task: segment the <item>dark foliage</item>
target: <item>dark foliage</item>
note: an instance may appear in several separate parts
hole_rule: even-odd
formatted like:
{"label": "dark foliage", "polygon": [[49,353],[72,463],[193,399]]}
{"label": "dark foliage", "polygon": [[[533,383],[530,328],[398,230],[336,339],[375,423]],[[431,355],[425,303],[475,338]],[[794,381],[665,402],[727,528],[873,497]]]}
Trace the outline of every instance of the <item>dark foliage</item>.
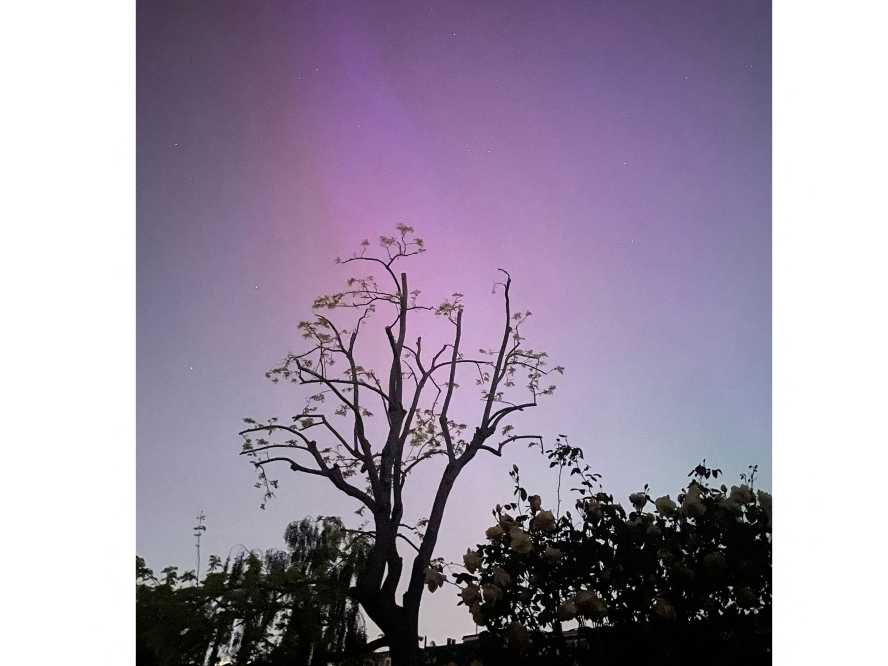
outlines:
{"label": "dark foliage", "polygon": [[[771,636],[771,495],[754,489],[755,467],[741,477],[743,483],[730,489],[708,485],[722,473],[700,464],[690,474],[693,478],[674,503],[668,495],[653,501],[647,488],[630,496],[630,513],[600,488],[599,477],[582,463],[582,452],[562,442],[548,454],[552,464],[577,481],[576,519],[569,510],[559,517],[542,508],[541,498],[522,488],[517,467],[512,472],[517,500],[493,511],[498,523],[487,531],[488,542],[464,556],[468,571],[454,576],[465,587],[461,594],[477,625],[485,626],[501,647],[513,653],[513,662],[526,657],[536,663],[559,663],[566,655],[613,659],[618,655],[652,656],[667,663],[689,653],[726,656],[745,653],[769,657]],[[581,641],[565,636],[564,622],[577,622]],[[644,512],[648,503],[657,507],[654,513]]]}
{"label": "dark foliage", "polygon": [[[307,518],[289,525],[284,536],[289,550],[242,554],[223,563],[219,558],[211,555],[205,580],[198,582],[193,571],[179,577],[174,566],[164,569],[159,580],[137,556],[137,663],[141,666],[175,666],[214,664],[223,659],[235,664],[311,666],[326,663],[331,655],[346,653],[366,643],[363,622],[356,605],[347,594],[365,560],[370,544],[366,536],[351,537],[337,518],[323,518],[316,522]],[[347,658],[343,664],[361,663]]]}

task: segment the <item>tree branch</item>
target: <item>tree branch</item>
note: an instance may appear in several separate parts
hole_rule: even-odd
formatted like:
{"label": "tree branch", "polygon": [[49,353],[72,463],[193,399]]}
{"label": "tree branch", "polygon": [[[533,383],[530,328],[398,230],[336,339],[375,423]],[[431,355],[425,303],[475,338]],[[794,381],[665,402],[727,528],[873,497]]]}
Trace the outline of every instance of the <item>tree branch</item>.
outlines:
{"label": "tree branch", "polygon": [[509,293],[511,281],[509,273],[502,269],[498,269],[506,275],[507,279],[504,286],[505,324],[503,339],[499,351],[490,386],[480,428],[485,429],[489,426],[489,418],[498,385],[502,377],[501,373],[504,373],[503,360],[508,343],[509,337],[512,331],[511,324],[510,297]]}
{"label": "tree branch", "polygon": [[501,458],[503,448],[509,443],[521,439],[536,439],[542,442],[542,437],[538,435],[521,435],[519,436],[512,436],[501,442],[499,444],[497,449],[482,444],[477,447],[478,449],[487,451]]}
{"label": "tree branch", "polygon": [[289,463],[292,470],[329,478],[338,489],[363,503],[373,512],[376,508],[377,504],[369,495],[348,483],[344,478],[338,465],[328,466],[317,448],[316,442],[309,441],[307,450],[313,456],[318,467],[317,469],[306,467],[287,457],[276,457],[253,461],[253,465],[258,468],[268,463],[281,461]]}
{"label": "tree branch", "polygon": [[451,360],[449,380],[447,389],[439,420],[446,445],[448,457],[451,461],[455,460],[455,454],[452,440],[447,420],[447,415],[455,385],[455,378],[456,364],[459,354],[459,346],[461,335],[462,307],[457,312],[456,322],[455,324],[456,328]]}
{"label": "tree branch", "polygon": [[491,418],[491,429],[495,430],[501,420],[510,413],[517,411],[523,411],[525,408],[537,406],[536,401],[527,403],[505,407],[494,413]]}

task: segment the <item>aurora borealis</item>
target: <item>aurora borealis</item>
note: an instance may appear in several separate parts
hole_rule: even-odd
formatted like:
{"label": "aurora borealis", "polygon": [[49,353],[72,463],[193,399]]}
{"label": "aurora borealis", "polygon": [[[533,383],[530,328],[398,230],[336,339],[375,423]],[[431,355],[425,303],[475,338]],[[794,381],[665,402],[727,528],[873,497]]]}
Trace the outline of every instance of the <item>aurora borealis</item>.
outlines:
{"label": "aurora borealis", "polygon": [[[732,478],[757,462],[762,488],[771,485],[771,3],[759,2],[447,2],[138,2],[137,143],[138,292],[137,551],[153,566],[194,567],[192,526],[200,509],[208,516],[202,552],[224,555],[233,547],[279,548],[286,523],[311,514],[352,516],[356,506],[320,481],[280,472],[281,490],[264,513],[237,435],[244,416],[288,416],[299,410],[304,392],[268,382],[263,373],[301,343],[297,327],[316,295],[338,289],[349,273],[332,262],[405,221],[427,242],[429,253],[405,265],[414,284],[433,302],[458,291],[466,295],[466,330],[473,346],[485,346],[498,329],[500,301],[490,292],[498,267],[511,271],[516,306],[532,311],[527,340],[567,369],[555,393],[520,422],[551,441],[564,432],[621,501],[648,482],[657,493],[675,493],[702,457]],[[461,477],[445,518],[439,554],[451,560],[482,539],[492,505],[510,498],[508,470],[513,462],[550,503],[555,483],[540,455],[520,446],[509,457],[481,459]],[[422,630],[438,642],[473,631],[470,619],[447,589],[427,596]]]}

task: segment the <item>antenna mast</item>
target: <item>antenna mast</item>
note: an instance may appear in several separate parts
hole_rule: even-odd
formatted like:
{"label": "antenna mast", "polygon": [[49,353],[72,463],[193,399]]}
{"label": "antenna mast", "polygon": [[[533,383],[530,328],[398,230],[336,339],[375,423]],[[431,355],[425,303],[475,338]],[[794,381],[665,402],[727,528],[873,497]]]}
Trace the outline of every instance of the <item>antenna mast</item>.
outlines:
{"label": "antenna mast", "polygon": [[199,524],[193,529],[195,530],[194,535],[196,538],[197,562],[196,574],[197,578],[197,584],[200,584],[200,568],[201,564],[200,549],[200,541],[202,534],[206,529],[203,523],[205,516],[202,510],[197,518]]}

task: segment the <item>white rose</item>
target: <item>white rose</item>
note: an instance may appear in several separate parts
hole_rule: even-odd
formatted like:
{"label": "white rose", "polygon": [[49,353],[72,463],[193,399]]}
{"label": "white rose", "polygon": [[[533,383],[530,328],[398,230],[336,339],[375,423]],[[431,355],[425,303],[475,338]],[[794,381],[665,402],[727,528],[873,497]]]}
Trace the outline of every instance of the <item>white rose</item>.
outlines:
{"label": "white rose", "polygon": [[699,517],[706,513],[706,508],[702,501],[701,490],[698,485],[692,483],[688,489],[680,508],[681,513],[687,517]]}
{"label": "white rose", "polygon": [[642,492],[630,494],[629,499],[630,503],[639,511],[643,509],[646,504],[647,500],[646,495]]}
{"label": "white rose", "polygon": [[531,529],[536,529],[544,531],[552,531],[555,526],[555,518],[551,511],[546,510],[544,511],[540,511],[531,521],[530,525]]}
{"label": "white rose", "polygon": [[768,520],[768,524],[771,525],[772,513],[772,495],[764,491],[760,490],[757,493],[758,501]]}
{"label": "white rose", "polygon": [[438,569],[431,566],[427,566],[424,572],[425,578],[425,582],[430,592],[433,592],[444,584],[444,575]]}
{"label": "white rose", "polygon": [[493,578],[493,582],[498,586],[503,588],[508,586],[511,582],[511,578],[509,574],[500,567],[494,567],[492,574]]}
{"label": "white rose", "polygon": [[513,621],[508,628],[506,632],[506,635],[510,644],[515,646],[522,650],[530,646],[531,643],[529,633],[526,627],[518,621]]}
{"label": "white rose", "polygon": [[489,603],[492,605],[501,599],[503,594],[501,589],[495,585],[491,584],[486,584],[481,587],[481,589],[484,601]]}
{"label": "white rose", "polygon": [[675,502],[667,495],[655,500],[656,511],[663,517],[669,517],[674,514],[676,507]]}
{"label": "white rose", "polygon": [[719,500],[718,504],[725,509],[733,513],[738,514],[742,514],[742,506],[734,500],[730,498],[724,498],[724,497]]}
{"label": "white rose", "polygon": [[482,595],[481,588],[476,584],[472,583],[463,589],[460,595],[465,604],[471,607],[473,604],[482,600]]}
{"label": "white rose", "polygon": [[482,560],[479,553],[476,552],[469,549],[463,557],[465,568],[471,573],[473,573],[481,568],[482,564]]}
{"label": "white rose", "polygon": [[516,527],[512,531],[510,535],[511,539],[510,547],[516,552],[521,553],[529,553],[533,548],[533,544],[530,536]]}
{"label": "white rose", "polygon": [[730,499],[740,504],[750,504],[753,500],[753,495],[748,486],[744,484],[739,487],[735,486],[732,486],[730,495]]}
{"label": "white rose", "polygon": [[486,538],[492,541],[497,540],[505,534],[505,530],[499,525],[496,525],[491,527],[486,530]]}
{"label": "white rose", "polygon": [[653,610],[658,616],[666,620],[676,620],[676,612],[669,602],[663,598],[659,597],[655,600]]}
{"label": "white rose", "polygon": [[487,619],[484,613],[484,610],[481,603],[476,602],[470,606],[470,612],[472,616],[473,620],[475,624],[481,626],[485,626]]}
{"label": "white rose", "polygon": [[562,621],[569,621],[575,618],[577,613],[577,608],[573,601],[567,600],[559,608],[557,614],[558,619]]}
{"label": "white rose", "polygon": [[583,618],[596,619],[602,619],[607,613],[607,607],[606,602],[591,591],[582,590],[575,595],[573,602],[578,612]]}
{"label": "white rose", "polygon": [[704,515],[707,509],[702,502],[697,501],[695,502],[691,502],[683,503],[681,509],[682,513],[687,517],[696,518]]}
{"label": "white rose", "polygon": [[503,513],[499,520],[499,524],[504,530],[508,531],[516,525],[514,518],[507,513]]}
{"label": "white rose", "polygon": [[585,506],[585,510],[587,514],[596,516],[601,517],[601,504],[595,499],[590,498],[586,500]]}
{"label": "white rose", "polygon": [[631,528],[642,526],[644,525],[644,522],[640,515],[636,514],[636,518],[626,521],[626,525]]}

